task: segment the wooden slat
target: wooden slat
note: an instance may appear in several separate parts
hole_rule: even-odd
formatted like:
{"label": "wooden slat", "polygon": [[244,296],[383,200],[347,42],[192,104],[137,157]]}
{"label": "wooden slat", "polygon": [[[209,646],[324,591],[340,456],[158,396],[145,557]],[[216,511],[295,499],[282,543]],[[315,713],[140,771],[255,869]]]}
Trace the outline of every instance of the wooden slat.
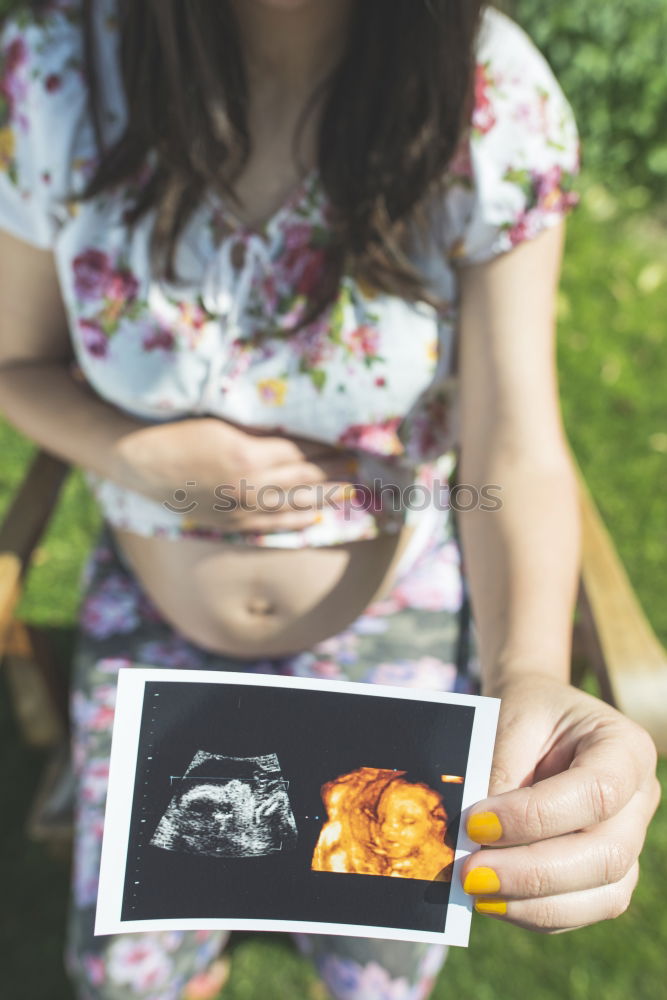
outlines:
{"label": "wooden slat", "polygon": [[20,583],[22,568],[20,559],[14,553],[0,552],[0,657],[2,656],[6,646],[7,638],[11,630],[13,614],[20,595]]}
{"label": "wooden slat", "polygon": [[43,451],[39,451],[34,458],[0,525],[0,655],[2,655],[15,608],[20,596],[21,582],[33,553],[55,507],[60,490],[69,468],[67,464]]}
{"label": "wooden slat", "polygon": [[582,543],[582,582],[614,701],[622,712],[646,728],[653,738],[660,753],[667,754],[667,653],[656,636],[640,605],[613,543],[579,469],[577,467],[583,536]]}
{"label": "wooden slat", "polygon": [[39,451],[33,460],[21,485],[16,493],[0,527],[0,554],[10,553],[18,558],[24,571],[54,509],[62,485],[70,467],[66,463],[43,451]]}

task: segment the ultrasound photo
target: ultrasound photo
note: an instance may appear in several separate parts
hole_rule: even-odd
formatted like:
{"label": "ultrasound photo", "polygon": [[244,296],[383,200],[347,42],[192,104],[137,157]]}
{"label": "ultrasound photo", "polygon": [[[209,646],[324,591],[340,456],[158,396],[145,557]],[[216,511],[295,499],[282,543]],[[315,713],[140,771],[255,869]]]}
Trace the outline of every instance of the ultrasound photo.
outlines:
{"label": "ultrasound photo", "polygon": [[294,850],[297,842],[297,828],[287,792],[288,784],[282,777],[278,759],[275,753],[252,757],[237,757],[214,754],[199,750],[182,776],[171,776],[171,782],[176,790],[150,841],[150,845],[168,850],[224,858],[247,858]]}
{"label": "ultrasound photo", "polygon": [[134,665],[119,671],[95,929],[96,935],[151,931],[216,930],[316,933],[467,946],[473,904],[456,874],[468,853],[478,848],[465,834],[464,811],[487,794],[499,704],[494,698],[331,680],[212,670],[167,670]]}

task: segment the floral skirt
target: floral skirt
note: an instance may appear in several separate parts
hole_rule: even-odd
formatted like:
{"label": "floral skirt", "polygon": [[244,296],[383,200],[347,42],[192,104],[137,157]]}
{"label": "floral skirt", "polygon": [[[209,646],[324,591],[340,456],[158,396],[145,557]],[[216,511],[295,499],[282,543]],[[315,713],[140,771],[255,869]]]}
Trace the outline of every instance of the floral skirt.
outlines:
{"label": "floral skirt", "polygon": [[[180,634],[161,615],[121,557],[105,524],[84,569],[71,697],[72,743],[77,795],[73,883],[66,960],[79,1000],[175,1000],[206,996],[206,970],[219,955],[229,936],[225,931],[154,932],[94,937],[93,928],[118,669],[137,663],[165,668],[230,670],[386,684],[424,689],[479,693],[479,667],[474,623],[471,618],[454,518],[449,511],[434,511],[421,523],[400,559],[389,593],[369,604],[351,625],[309,649],[285,656],[246,660],[204,651]],[[322,935],[294,935],[298,949],[312,960],[333,997],[339,1000],[421,1000],[429,995],[447,952],[446,946]]]}

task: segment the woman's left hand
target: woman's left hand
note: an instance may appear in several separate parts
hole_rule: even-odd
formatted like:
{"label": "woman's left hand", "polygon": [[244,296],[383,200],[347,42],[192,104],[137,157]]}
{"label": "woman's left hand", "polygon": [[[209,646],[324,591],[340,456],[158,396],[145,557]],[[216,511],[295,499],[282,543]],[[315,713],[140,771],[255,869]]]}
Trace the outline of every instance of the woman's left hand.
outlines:
{"label": "woman's left hand", "polygon": [[627,909],[639,875],[638,857],[643,845],[647,828],[660,800],[660,786],[656,777],[656,748],[647,732],[607,704],[563,682],[540,674],[513,677],[492,691],[502,702],[489,797],[475,804],[467,818],[467,831],[474,841],[488,846],[466,858],[460,873],[466,891],[475,895],[475,909],[537,932],[557,933],[618,916]]}

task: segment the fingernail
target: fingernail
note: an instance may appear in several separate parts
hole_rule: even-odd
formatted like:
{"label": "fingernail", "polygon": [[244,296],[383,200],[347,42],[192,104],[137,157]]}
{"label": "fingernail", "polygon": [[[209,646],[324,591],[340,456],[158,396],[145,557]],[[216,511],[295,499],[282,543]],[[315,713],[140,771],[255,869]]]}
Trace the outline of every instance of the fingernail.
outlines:
{"label": "fingernail", "polygon": [[501,900],[496,900],[476,899],[474,903],[474,907],[476,911],[482,914],[488,914],[505,915],[507,911],[507,905],[505,901]]}
{"label": "fingernail", "polygon": [[484,812],[469,816],[466,827],[468,835],[473,841],[483,844],[495,842],[502,836],[502,828],[499,820],[496,814],[492,812]]}
{"label": "fingernail", "polygon": [[481,866],[471,870],[466,876],[463,884],[463,888],[466,893],[476,894],[479,893],[492,893],[500,890],[500,882],[496,872],[492,868]]}

